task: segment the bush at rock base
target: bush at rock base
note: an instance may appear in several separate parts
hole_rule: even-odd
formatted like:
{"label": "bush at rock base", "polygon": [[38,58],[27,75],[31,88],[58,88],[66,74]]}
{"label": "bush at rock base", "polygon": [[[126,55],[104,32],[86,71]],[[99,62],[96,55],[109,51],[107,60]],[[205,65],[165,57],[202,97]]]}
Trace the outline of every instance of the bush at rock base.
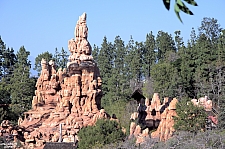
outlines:
{"label": "bush at rock base", "polygon": [[124,137],[125,136],[120,126],[117,122],[113,120],[103,119],[99,119],[96,123],[96,125],[94,126],[89,126],[85,127],[80,130],[78,135],[80,140],[79,143],[78,148],[83,149],[92,148],[96,148],[101,147],[106,144],[113,143],[119,141],[121,141]]}
{"label": "bush at rock base", "polygon": [[205,111],[203,107],[200,107],[193,105],[193,103],[189,101],[191,100],[186,99],[179,101],[176,106],[176,112],[178,116],[179,117],[174,117],[175,122],[174,127],[176,130],[183,131],[194,132],[196,133],[201,130],[205,128],[205,121],[206,115]]}

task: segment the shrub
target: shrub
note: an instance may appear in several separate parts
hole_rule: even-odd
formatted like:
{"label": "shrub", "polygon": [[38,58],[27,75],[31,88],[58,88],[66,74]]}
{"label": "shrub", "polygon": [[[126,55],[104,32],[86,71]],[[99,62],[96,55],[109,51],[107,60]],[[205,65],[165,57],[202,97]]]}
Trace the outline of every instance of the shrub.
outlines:
{"label": "shrub", "polygon": [[81,129],[78,134],[79,138],[79,145],[78,147],[82,149],[86,149],[98,147],[102,147],[103,145],[120,141],[124,138],[124,135],[119,124],[115,121],[106,119],[99,119],[96,123],[96,125],[94,126],[88,126]]}
{"label": "shrub", "polygon": [[117,100],[119,101],[114,101],[114,102],[109,104],[104,107],[105,111],[107,111],[108,114],[112,116],[112,114],[115,114],[117,118],[118,118],[120,123],[122,127],[126,128],[127,134],[128,136],[129,134],[130,118],[131,114],[134,112],[136,112],[137,108],[137,104],[135,100],[128,100],[130,101],[124,100]]}
{"label": "shrub", "polygon": [[220,104],[220,108],[218,118],[218,128],[223,129],[225,129],[225,102],[223,99]]}
{"label": "shrub", "polygon": [[205,123],[206,115],[205,111],[203,107],[195,106],[191,101],[187,99],[182,99],[184,100],[179,101],[176,106],[176,110],[178,117],[174,117],[175,122],[174,127],[177,130],[187,131],[196,133],[200,130],[205,128]]}

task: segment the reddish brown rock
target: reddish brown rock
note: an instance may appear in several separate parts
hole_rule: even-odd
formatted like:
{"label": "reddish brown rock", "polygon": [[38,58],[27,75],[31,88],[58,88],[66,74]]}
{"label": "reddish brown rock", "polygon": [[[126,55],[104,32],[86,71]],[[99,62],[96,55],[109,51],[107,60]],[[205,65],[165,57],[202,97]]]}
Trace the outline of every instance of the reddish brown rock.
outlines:
{"label": "reddish brown rock", "polygon": [[[35,95],[32,102],[32,109],[24,113],[25,116],[23,121],[20,117],[17,124],[26,129],[25,130],[24,135],[26,146],[34,148],[43,146],[44,142],[56,142],[60,140],[59,127],[62,123],[62,142],[73,142],[78,139],[76,135],[82,127],[94,125],[98,118],[110,118],[108,114],[101,107],[102,88],[101,90],[102,81],[99,70],[91,54],[92,49],[87,39],[88,35],[88,29],[86,23],[86,13],[83,13],[77,22],[75,30],[75,39],[68,40],[68,48],[71,53],[69,57],[69,61],[67,64],[67,68],[60,68],[56,71],[56,66],[53,60],[48,62],[42,58],[41,65],[42,68],[40,76],[37,81]],[[35,139],[36,144],[33,144]]]}
{"label": "reddish brown rock", "polygon": [[131,122],[130,127],[130,134],[129,138],[131,138],[131,137],[134,133],[135,132],[136,124],[135,122]]}
{"label": "reddish brown rock", "polygon": [[[174,130],[175,131],[173,127],[174,123],[173,117],[176,116],[176,103],[179,101],[175,98],[164,98],[163,104],[161,106],[159,95],[158,93],[154,93],[153,97],[151,101],[149,99],[145,99],[145,104],[144,106],[140,104],[139,105],[138,109],[139,113],[136,112],[131,115],[131,120],[134,120],[138,118],[142,118],[145,117],[145,120],[141,122],[143,126],[148,127],[142,131],[141,127],[134,122],[131,122],[130,129],[130,135],[129,139],[133,134],[136,138],[136,143],[143,143],[148,136],[149,138],[149,131],[155,129],[157,130],[151,133],[151,138],[157,138],[162,141],[169,139],[173,134]],[[140,109],[145,109],[144,111]]]}
{"label": "reddish brown rock", "polygon": [[213,105],[212,100],[209,100],[207,96],[203,97],[201,97],[197,100],[198,99],[192,99],[191,102],[196,106],[200,106],[205,107],[203,108],[207,111],[212,111]]}
{"label": "reddish brown rock", "polygon": [[134,131],[133,135],[136,137],[141,134],[142,131],[140,125],[137,125]]}
{"label": "reddish brown rock", "polygon": [[212,100],[207,100],[205,104],[205,110],[208,111],[212,111],[213,104],[212,106]]}

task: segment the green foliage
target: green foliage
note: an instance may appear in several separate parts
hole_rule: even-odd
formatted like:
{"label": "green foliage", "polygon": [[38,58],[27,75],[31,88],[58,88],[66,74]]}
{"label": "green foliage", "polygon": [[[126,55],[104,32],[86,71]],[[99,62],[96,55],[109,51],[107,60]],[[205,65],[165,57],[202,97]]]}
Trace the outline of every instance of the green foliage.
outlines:
{"label": "green foliage", "polygon": [[99,51],[100,50],[99,47],[94,44],[92,52],[93,59],[96,60],[94,61],[98,63],[98,59]]}
{"label": "green foliage", "polygon": [[179,72],[180,76],[179,85],[181,89],[181,91],[184,95],[182,96],[187,96],[191,98],[196,98],[195,82],[194,78],[195,72],[196,66],[197,68],[195,61],[196,56],[195,49],[192,47],[190,42],[188,42],[186,48],[182,48],[182,49],[178,51],[180,63]]}
{"label": "green foliage", "polygon": [[6,48],[6,46],[4,42],[2,40],[0,35],[0,80],[2,80],[2,78],[5,78],[6,83],[7,82],[9,81],[12,74],[13,69],[16,61],[16,54],[15,56],[14,51],[11,47],[11,50],[10,48]]}
{"label": "green foliage", "polygon": [[124,42],[118,35],[115,39],[114,43],[108,42],[106,37],[104,37],[102,45],[99,52],[95,53],[95,54],[99,53],[98,56],[96,55],[95,57],[98,57],[98,64],[103,82],[102,87],[104,95],[102,99],[102,105],[103,107],[110,106],[113,101],[122,100],[126,100],[129,96],[131,93],[129,85],[129,80],[130,78],[128,68],[127,55],[127,50],[124,44]]}
{"label": "green foliage", "polygon": [[204,148],[223,149],[225,144],[224,139],[224,131],[218,130],[220,131],[217,130],[213,131],[201,132],[197,134],[195,134],[191,133],[182,131],[183,132],[178,132],[174,137],[170,139],[165,142],[161,142],[157,143],[156,141],[154,142],[149,140],[149,142],[142,146],[140,147],[144,148],[148,148],[148,146],[153,146],[153,148],[161,149],[168,148],[176,148],[191,149]]}
{"label": "green foliage", "polygon": [[205,111],[203,107],[194,106],[192,102],[191,101],[187,99],[184,99],[177,103],[176,108],[177,117],[174,117],[175,121],[174,128],[179,131],[185,131],[192,132],[196,133],[204,129],[205,127],[205,123],[206,115]]}
{"label": "green foliage", "polygon": [[[193,14],[185,4],[182,0],[175,0],[174,10],[179,20],[182,22],[180,15],[179,16],[180,11],[182,11],[187,14],[192,15],[193,15]],[[163,2],[167,10],[171,9],[170,8],[171,1],[169,0],[163,0]],[[196,6],[198,6],[196,2],[193,0],[183,0],[186,2],[191,5]]]}
{"label": "green foliage", "polygon": [[28,59],[30,52],[26,51],[24,47],[22,46],[17,53],[18,54],[14,54],[14,50],[12,49],[6,48],[6,46],[2,40],[0,38],[0,62],[1,60],[0,67],[1,72],[0,81],[0,116],[1,114],[0,120],[1,122],[4,118],[5,119],[11,120],[13,122],[17,121],[18,118],[23,112],[28,110],[31,106],[31,101],[34,94],[36,78],[30,78],[30,69],[31,65],[29,60]]}
{"label": "green foliage", "polygon": [[225,129],[225,100],[222,100],[221,103],[220,114],[219,112],[218,119],[218,128],[223,129]]}
{"label": "green foliage", "polygon": [[100,147],[106,144],[107,144],[115,142],[120,141],[124,138],[124,135],[119,125],[116,121],[112,121],[107,119],[99,119],[96,123],[96,125],[94,126],[88,126],[81,129],[78,134],[80,140],[79,143],[79,148],[84,149],[92,148],[96,147]]}
{"label": "green foliage", "polygon": [[171,63],[164,62],[160,62],[152,67],[151,72],[151,76],[153,79],[154,92],[158,92],[163,97],[168,96],[173,97],[177,95],[176,89],[177,85],[177,71]]}
{"label": "green foliage", "polygon": [[10,102],[10,90],[5,78],[2,78],[0,85],[0,104],[9,104]]}
{"label": "green foliage", "polygon": [[113,56],[114,61],[113,62],[113,68],[111,72],[112,74],[111,78],[109,80],[111,85],[109,91],[114,94],[112,94],[112,100],[115,100],[126,99],[130,94],[129,82],[127,82],[127,70],[125,69],[127,65],[125,59],[126,61],[127,50],[125,47],[124,41],[118,36],[117,35],[114,41],[113,48],[114,53]]}
{"label": "green foliage", "polygon": [[67,54],[67,50],[66,52],[62,46],[61,52],[60,50],[60,53],[56,47],[54,55],[53,54],[48,52],[49,51],[39,54],[35,59],[35,64],[34,71],[35,69],[38,73],[39,76],[42,68],[41,67],[41,60],[44,59],[48,62],[51,60],[53,60],[55,62],[56,66],[56,71],[59,68],[66,68],[67,66],[68,59],[69,55]]}
{"label": "green foliage", "polygon": [[130,139],[127,139],[124,141],[103,146],[101,149],[110,149],[114,148],[121,149],[125,148],[126,149],[135,149],[139,148],[144,149],[170,149],[174,148],[179,149],[193,149],[202,148],[223,149],[225,144],[225,134],[224,130],[211,130],[213,131],[200,132],[196,134],[190,132],[182,131],[177,132],[173,137],[168,140],[164,142],[165,141],[162,142],[157,139],[151,138],[147,138],[145,139],[145,143],[140,144],[140,146],[135,144],[135,140],[134,138]]}
{"label": "green foliage", "polygon": [[10,93],[11,89],[11,78],[13,74],[14,66],[16,62],[16,55],[14,54],[14,50],[9,48],[6,48],[6,46],[0,36],[0,122],[5,119],[11,119],[11,112],[9,108],[9,106],[11,102],[11,97]]}
{"label": "green foliage", "polygon": [[157,35],[156,40],[157,56],[157,60],[160,61],[165,60],[166,58],[166,53],[169,52],[176,52],[175,43],[172,37],[172,35],[167,33],[168,32],[159,31]]}
{"label": "green foliage", "polygon": [[10,119],[10,113],[9,109],[10,99],[10,91],[8,90],[9,86],[6,83],[4,78],[3,77],[0,83],[0,122],[5,119]]}
{"label": "green foliage", "polygon": [[137,42],[136,41],[133,47],[129,52],[129,60],[128,64],[130,68],[131,76],[131,77],[134,81],[138,83],[139,82],[142,80],[142,70],[143,58],[143,54],[144,46],[142,42],[139,43]]}
{"label": "green foliage", "polygon": [[56,47],[55,52],[53,58],[52,58],[55,63],[57,68],[56,67],[56,71],[58,68],[66,68],[67,66],[68,59],[69,55],[67,54],[67,50],[66,52],[62,46],[61,52],[60,53]]}
{"label": "green foliage", "polygon": [[225,112],[224,108],[223,108],[220,113],[219,115],[218,124],[218,128],[223,129],[225,129],[225,118],[224,114],[225,116]]}
{"label": "green foliage", "polygon": [[[204,18],[197,32],[193,27],[190,36],[190,38],[185,46],[180,30],[175,32],[174,38],[171,34],[160,30],[155,37],[152,32],[147,34],[145,42],[138,42],[131,38],[126,46],[124,42],[118,35],[115,39],[114,43],[108,42],[106,37],[105,37],[101,46],[95,48],[94,56],[98,59],[98,63],[103,81],[102,90],[103,88],[104,95],[102,99],[102,104],[106,111],[110,111],[110,114],[116,114],[119,119],[121,119],[121,115],[125,115],[126,112],[120,109],[125,109],[126,102],[128,102],[129,97],[135,89],[142,88],[145,96],[151,98],[154,91],[160,93],[161,97],[169,96],[173,97],[177,97],[182,100],[185,97],[192,98],[198,98],[206,95],[221,107],[225,93],[225,54],[224,50],[225,46],[225,31],[223,31],[215,18]],[[125,122],[122,126],[126,126]]]}
{"label": "green foliage", "polygon": [[[103,90],[105,91],[104,93],[105,95],[107,91],[108,92],[110,87],[109,86],[109,79],[111,76],[112,75],[111,72],[113,64],[113,46],[112,48],[113,44],[108,42],[106,37],[104,37],[103,42],[100,49],[98,56],[98,65],[101,73],[102,79],[103,84],[102,85]],[[96,55],[95,57],[97,57]]]}
{"label": "green foliage", "polygon": [[[129,123],[128,117],[130,117],[131,108],[135,109],[132,105],[128,105],[130,96],[135,88],[142,88],[145,96],[151,98],[153,92],[159,92],[161,96],[176,96],[183,100],[184,97],[193,98],[197,98],[201,96],[206,95],[221,107],[224,107],[225,83],[225,31],[221,28],[216,19],[212,18],[203,18],[200,26],[196,32],[193,28],[189,40],[185,46],[180,31],[176,31],[174,37],[170,34],[160,30],[156,36],[151,32],[146,36],[146,40],[142,42],[135,41],[131,38],[127,45],[124,42],[118,35],[113,42],[109,42],[105,36],[102,45],[98,47],[94,45],[93,56],[98,63],[103,83],[102,88],[104,95],[102,99],[102,105],[110,115],[115,114],[119,119],[123,127],[128,127]],[[1,120],[7,118],[16,120],[18,115],[30,108],[32,97],[34,93],[34,86],[35,78],[30,78],[29,74],[30,68],[30,63],[27,58],[30,53],[21,47],[20,51],[15,55],[13,49],[7,48],[0,37],[0,104],[5,104],[11,106],[0,107]],[[40,54],[37,58],[38,64],[40,69],[40,64],[41,58],[46,56],[47,61],[53,59],[59,67],[65,67],[67,56],[68,56],[63,48],[60,53],[56,48],[54,55],[47,52]],[[219,122],[224,125],[223,122],[224,109],[220,108]],[[178,1],[180,6],[183,4]],[[164,1],[170,4],[170,1]],[[185,1],[190,3],[192,1]]]}
{"label": "green foliage", "polygon": [[208,39],[213,42],[214,42],[221,36],[220,32],[221,34],[222,28],[220,26],[220,24],[219,24],[217,19],[214,18],[204,17],[202,21],[201,22],[201,26],[198,28],[200,36],[201,35],[205,35],[207,39]]}
{"label": "green foliage", "polygon": [[150,33],[146,35],[146,39],[144,43],[144,48],[142,52],[143,56],[143,72],[144,74],[147,78],[150,77],[150,72],[152,65],[154,65],[156,62],[156,53],[155,48],[156,50],[156,46],[155,35],[154,37],[152,30]]}
{"label": "green foliage", "polygon": [[31,101],[32,101],[35,89],[35,85],[36,79],[34,78],[30,78],[30,70],[31,64],[29,60],[28,59],[30,52],[25,49],[23,45],[19,50],[16,55],[17,57],[17,61],[13,72],[13,76],[10,81],[11,81],[10,89],[11,89],[10,95],[11,97],[11,105],[10,107],[12,112],[14,113],[13,118],[14,119],[18,119],[19,116],[23,114],[22,113],[30,109],[31,107]]}
{"label": "green foliage", "polygon": [[[130,124],[130,120],[129,119],[130,117],[133,112],[136,112],[137,105],[136,101],[132,100],[131,101],[123,100],[117,100],[119,101],[115,101],[111,102],[105,106],[104,105],[105,112],[106,110],[108,114],[112,116],[114,114],[115,114],[119,121],[122,127],[124,127],[127,131],[128,132]],[[128,135],[127,133],[126,135]]]}

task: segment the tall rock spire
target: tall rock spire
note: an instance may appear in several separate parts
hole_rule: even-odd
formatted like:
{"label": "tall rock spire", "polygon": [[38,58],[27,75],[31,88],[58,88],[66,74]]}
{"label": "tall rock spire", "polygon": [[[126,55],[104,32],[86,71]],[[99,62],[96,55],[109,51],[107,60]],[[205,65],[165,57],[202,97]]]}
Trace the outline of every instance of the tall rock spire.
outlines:
{"label": "tall rock spire", "polygon": [[77,22],[75,29],[75,39],[68,40],[68,48],[70,52],[69,61],[66,68],[60,69],[57,71],[55,68],[55,64],[51,59],[50,63],[43,59],[41,64],[42,68],[41,74],[37,81],[36,85],[37,89],[33,98],[32,105],[32,109],[24,113],[25,117],[23,121],[20,117],[19,124],[20,126],[25,129],[24,137],[26,141],[27,145],[37,142],[34,146],[39,146],[43,145],[43,142],[57,142],[59,139],[59,132],[57,128],[62,124],[63,134],[63,142],[73,142],[79,130],[83,127],[89,125],[94,125],[98,118],[109,118],[108,114],[101,107],[102,88],[101,90],[102,82],[98,68],[91,55],[91,47],[87,39],[88,35],[88,30],[86,22],[87,17],[86,13],[83,13]]}

